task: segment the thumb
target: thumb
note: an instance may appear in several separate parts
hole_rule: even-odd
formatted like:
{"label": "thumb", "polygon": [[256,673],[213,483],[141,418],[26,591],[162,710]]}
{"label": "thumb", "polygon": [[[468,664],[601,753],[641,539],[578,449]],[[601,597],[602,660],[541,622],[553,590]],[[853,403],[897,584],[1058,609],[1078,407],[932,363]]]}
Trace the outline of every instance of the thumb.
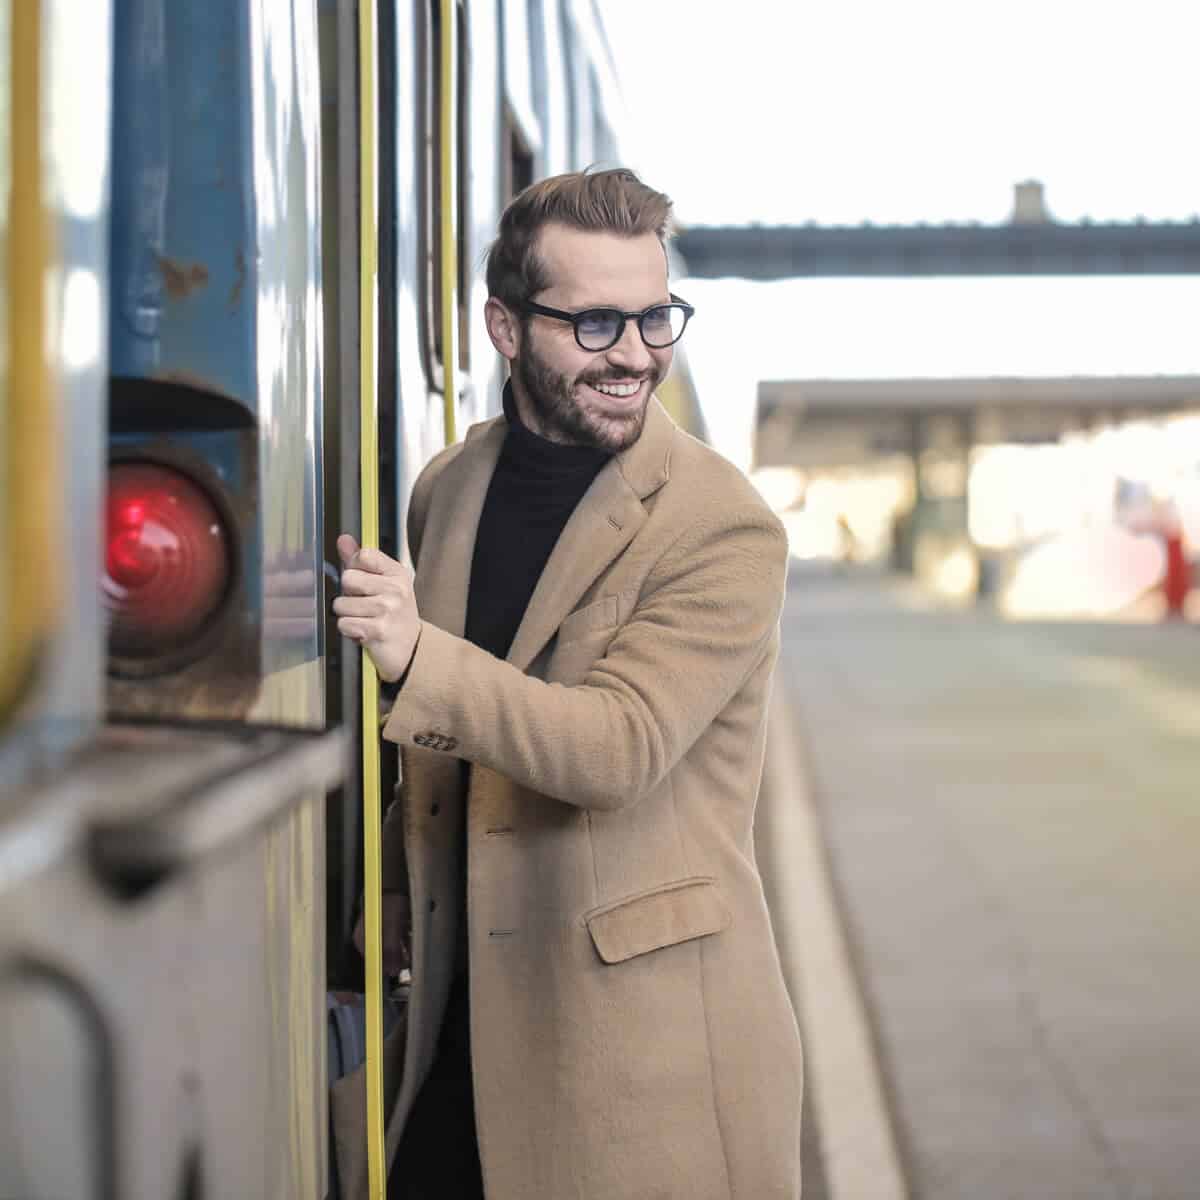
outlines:
{"label": "thumb", "polygon": [[337,539],[337,549],[344,568],[352,567],[354,558],[360,548],[356,539],[351,534],[341,534]]}

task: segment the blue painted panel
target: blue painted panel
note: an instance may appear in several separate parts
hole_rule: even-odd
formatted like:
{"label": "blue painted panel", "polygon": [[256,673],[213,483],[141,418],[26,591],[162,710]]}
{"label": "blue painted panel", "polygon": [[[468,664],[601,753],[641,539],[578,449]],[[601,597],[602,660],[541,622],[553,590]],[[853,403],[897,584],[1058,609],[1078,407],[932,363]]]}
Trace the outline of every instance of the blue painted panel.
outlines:
{"label": "blue painted panel", "polygon": [[251,51],[248,6],[241,0],[117,0],[115,15],[112,226],[111,369],[114,375],[179,380],[204,390],[222,393],[256,411],[256,231],[250,72]]}

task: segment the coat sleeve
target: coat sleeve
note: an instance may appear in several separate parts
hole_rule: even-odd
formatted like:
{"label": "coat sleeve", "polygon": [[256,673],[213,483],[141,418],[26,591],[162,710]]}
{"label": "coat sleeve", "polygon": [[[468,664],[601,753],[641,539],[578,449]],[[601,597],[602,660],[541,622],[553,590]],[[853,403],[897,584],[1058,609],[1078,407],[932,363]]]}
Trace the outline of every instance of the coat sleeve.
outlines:
{"label": "coat sleeve", "polygon": [[[404,766],[402,753],[400,783],[384,817],[381,834],[382,887],[384,891],[407,891],[408,881],[404,845],[402,797]],[[457,443],[434,458],[419,475],[410,497],[406,526],[408,549],[414,564],[418,562],[425,523],[435,482],[444,467],[461,448],[461,444]]]}
{"label": "coat sleeve", "polygon": [[583,808],[612,811],[637,803],[668,773],[730,701],[767,654],[774,654],[786,572],[786,536],[774,515],[759,507],[699,520],[666,551],[648,578],[634,611],[581,684],[569,687],[540,681],[463,640],[425,623],[409,677],[385,728],[385,736],[402,744],[429,744],[428,733],[443,735],[431,740],[457,756],[498,771],[520,785]]}

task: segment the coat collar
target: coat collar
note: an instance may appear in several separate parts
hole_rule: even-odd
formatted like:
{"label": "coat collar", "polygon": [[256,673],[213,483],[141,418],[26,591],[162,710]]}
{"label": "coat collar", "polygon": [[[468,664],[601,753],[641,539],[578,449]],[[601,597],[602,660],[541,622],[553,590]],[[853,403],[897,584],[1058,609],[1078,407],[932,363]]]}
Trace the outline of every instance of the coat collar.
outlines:
{"label": "coat collar", "polygon": [[643,432],[636,443],[616,456],[615,464],[639,500],[643,500],[663,486],[669,480],[672,447],[677,429],[675,423],[656,398],[652,397],[648,407]]}
{"label": "coat collar", "polygon": [[507,661],[525,671],[584,594],[632,540],[648,517],[642,501],[669,481],[671,447],[675,431],[674,422],[652,396],[641,436],[633,446],[615,456],[600,472],[568,520],[535,587],[509,653]]}
{"label": "coat collar", "polygon": [[[527,668],[587,590],[629,543],[648,517],[642,502],[669,481],[671,452],[677,426],[653,396],[639,440],[604,466],[568,520],[539,579],[508,654],[508,661],[523,671]],[[416,581],[417,600],[423,616],[453,635],[463,636],[475,538],[490,481],[509,427],[501,415],[469,429],[461,452],[443,471],[437,491],[447,500],[433,504],[422,540],[422,562]]]}

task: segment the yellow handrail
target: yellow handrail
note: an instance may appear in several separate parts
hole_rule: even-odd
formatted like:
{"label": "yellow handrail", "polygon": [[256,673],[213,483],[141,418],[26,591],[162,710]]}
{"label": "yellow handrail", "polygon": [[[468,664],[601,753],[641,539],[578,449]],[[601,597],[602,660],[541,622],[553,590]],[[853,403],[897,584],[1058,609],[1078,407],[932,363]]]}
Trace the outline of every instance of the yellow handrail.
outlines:
{"label": "yellow handrail", "polygon": [[60,581],[55,561],[62,550],[54,533],[59,529],[55,489],[62,477],[56,462],[59,450],[46,324],[46,276],[52,253],[52,228],[44,197],[42,41],[41,0],[20,0],[10,9],[9,181],[6,251],[5,310],[8,370],[0,468],[0,520],[4,521],[3,537],[5,596],[0,627],[0,715],[15,705],[28,682],[35,657],[51,629],[60,601]]}
{"label": "yellow handrail", "polygon": [[441,211],[439,215],[441,252],[439,268],[441,273],[444,442],[448,445],[457,440],[456,427],[458,344],[457,267],[457,245],[455,233],[456,199],[456,167],[457,93],[456,66],[457,0],[440,0],[441,44],[440,48],[439,159]]}
{"label": "yellow handrail", "polygon": [[[376,14],[373,0],[362,0],[359,13],[360,109],[360,241],[361,527],[363,545],[378,545],[378,423],[376,397],[377,204],[376,129]],[[365,899],[368,1184],[370,1200],[384,1200],[387,1185],[384,1135],[381,928],[381,846],[378,676],[368,656],[362,656],[362,706]],[[441,45],[440,52],[439,140],[442,330],[444,402],[444,439],[448,445],[456,440],[456,373],[458,352],[456,209],[456,0],[440,0]]]}
{"label": "yellow handrail", "polygon": [[[377,26],[375,0],[359,0],[360,317],[360,403],[361,545],[379,546],[377,369],[376,354],[378,248],[377,234],[376,75]],[[379,706],[379,681],[372,659],[366,653],[361,656],[362,700],[362,782],[365,886],[366,1062],[368,1183],[370,1200],[385,1200],[387,1168],[384,1138],[382,984],[380,754],[378,718]]]}

